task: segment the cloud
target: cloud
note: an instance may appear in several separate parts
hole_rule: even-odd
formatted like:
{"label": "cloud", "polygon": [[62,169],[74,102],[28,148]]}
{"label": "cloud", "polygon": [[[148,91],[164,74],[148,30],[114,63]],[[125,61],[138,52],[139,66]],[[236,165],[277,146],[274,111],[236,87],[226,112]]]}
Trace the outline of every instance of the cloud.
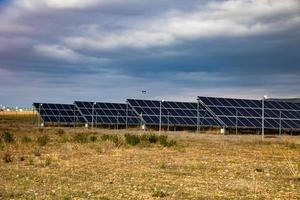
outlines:
{"label": "cloud", "polygon": [[102,1],[98,0],[87,0],[83,1],[77,0],[66,0],[62,1],[58,0],[46,0],[42,1],[36,0],[18,0],[17,2],[16,0],[16,5],[22,8],[24,8],[32,10],[44,7],[47,7],[55,9],[65,9],[80,8],[84,8],[88,7],[93,6]]}
{"label": "cloud", "polygon": [[135,26],[129,25],[120,30],[115,31],[118,33],[103,32],[102,27],[95,29],[91,32],[87,32],[85,36],[72,36],[64,38],[64,42],[72,48],[76,48],[109,50],[127,47],[132,48],[144,48],[171,45],[187,40],[192,40],[204,38],[233,37],[237,36],[241,37],[255,35],[272,33],[286,30],[300,25],[300,18],[299,13],[300,3],[296,0],[290,0],[286,2],[274,1],[232,1],[210,3],[198,9],[191,12],[181,11],[176,11],[163,13],[154,18],[138,20]]}
{"label": "cloud", "polygon": [[38,46],[34,46],[34,50],[39,54],[43,56],[55,59],[62,60],[70,62],[79,63],[100,63],[108,60],[106,59],[93,57],[87,56],[82,55],[74,51],[63,46],[55,45],[36,45]]}

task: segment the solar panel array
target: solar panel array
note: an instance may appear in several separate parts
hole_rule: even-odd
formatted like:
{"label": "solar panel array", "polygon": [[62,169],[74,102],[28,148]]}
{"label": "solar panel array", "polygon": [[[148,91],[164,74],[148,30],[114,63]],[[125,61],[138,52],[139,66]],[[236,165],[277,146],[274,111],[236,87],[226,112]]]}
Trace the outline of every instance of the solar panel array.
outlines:
{"label": "solar panel array", "polygon": [[73,123],[78,122],[83,123],[86,121],[85,120],[80,114],[73,104],[63,104],[43,103],[32,103],[35,108],[35,109],[39,114],[43,121],[44,122],[63,123]]}
{"label": "solar panel array", "polygon": [[[203,97],[198,97],[199,103],[191,102],[157,101],[153,100],[127,99],[128,104],[122,103],[84,102],[80,101],[76,101],[72,104],[35,103],[33,105],[44,122],[61,123],[88,123],[114,125],[138,125],[142,122],[147,125],[152,125],[156,126],[160,125],[160,116],[162,126],[175,126],[196,127],[200,126],[221,127],[256,128],[260,129],[262,126],[262,101],[258,100],[235,99],[229,98]],[[274,129],[287,129],[300,130],[300,103],[266,100],[264,103],[264,124],[265,128]]]}
{"label": "solar panel array", "polygon": [[78,109],[81,114],[86,120],[87,122],[96,124],[108,124],[113,125],[117,124],[124,125],[126,124],[131,125],[136,125],[140,124],[140,119],[127,105],[127,104],[120,103],[116,103],[90,102],[85,102],[75,101],[75,105]]}
{"label": "solar panel array", "polygon": [[[201,104],[213,115],[220,120],[227,127],[255,128],[262,128],[262,101],[256,100],[235,99],[227,98],[203,97],[198,97]],[[300,103],[299,103],[272,101],[264,100],[264,127],[272,129],[300,129]]]}
{"label": "solar panel array", "polygon": [[[160,125],[160,115],[161,117],[161,124],[164,126],[192,126],[196,127],[197,123],[202,126],[214,126],[218,125],[218,123],[209,112],[206,111],[203,106],[197,104],[198,103],[186,102],[182,102],[162,101],[164,102],[150,100],[127,99],[127,101],[136,113],[136,114],[141,116],[144,121],[146,125]],[[197,116],[199,121],[197,122]],[[198,111],[198,106],[200,106],[199,109]]]}

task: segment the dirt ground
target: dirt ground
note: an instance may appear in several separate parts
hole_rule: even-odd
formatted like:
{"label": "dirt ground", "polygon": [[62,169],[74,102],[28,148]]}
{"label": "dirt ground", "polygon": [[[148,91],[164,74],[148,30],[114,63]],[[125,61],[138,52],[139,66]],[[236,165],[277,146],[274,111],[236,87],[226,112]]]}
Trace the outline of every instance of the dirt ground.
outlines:
{"label": "dirt ground", "polygon": [[[177,142],[170,146],[163,146],[159,143],[150,143],[142,142],[134,146],[128,144],[124,138],[124,134],[128,133],[140,135],[145,134],[137,130],[117,130],[99,129],[89,130],[82,128],[65,128],[49,127],[40,130],[32,124],[30,115],[26,117],[0,117],[0,132],[1,136],[0,149],[0,199],[111,199],[233,199],[300,199],[300,136],[269,137],[262,141],[259,135],[228,135],[198,134],[191,132],[177,132],[163,133],[168,135],[168,139]],[[118,142],[102,139],[104,134],[113,135],[118,135]],[[13,141],[9,142],[8,133],[13,137]],[[88,136],[84,139],[80,138],[81,134]],[[43,140],[41,136],[48,139]]]}

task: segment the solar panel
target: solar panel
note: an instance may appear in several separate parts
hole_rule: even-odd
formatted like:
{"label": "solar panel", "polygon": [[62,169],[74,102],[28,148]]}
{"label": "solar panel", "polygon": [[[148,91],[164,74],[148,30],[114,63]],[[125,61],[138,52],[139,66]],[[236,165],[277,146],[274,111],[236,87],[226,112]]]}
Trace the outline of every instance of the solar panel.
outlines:
{"label": "solar panel", "polygon": [[117,125],[115,124],[123,125],[127,124],[128,125],[139,125],[140,123],[140,119],[132,110],[127,104],[121,103],[115,103],[93,102],[89,102],[75,101],[75,105],[78,109],[81,114],[86,120],[87,122],[92,123],[98,124]]}
{"label": "solar panel", "polygon": [[[225,126],[230,127],[255,128],[262,128],[262,101],[258,100],[235,99],[229,98],[203,97],[198,97],[199,102],[213,115],[221,121]],[[275,129],[300,129],[300,103],[299,103],[272,101],[264,100],[264,123],[266,128]]]}
{"label": "solar panel", "polygon": [[44,103],[33,103],[33,105],[35,109],[39,114],[43,121],[43,122],[62,123],[70,123],[79,122],[84,123],[85,121],[76,108],[73,104],[64,104]]}
{"label": "solar panel", "polygon": [[[218,125],[218,121],[214,119],[212,115],[208,112],[207,112],[203,106],[193,102],[182,102],[164,101],[162,102],[155,100],[126,99],[137,115],[141,116],[141,117],[146,125],[160,125],[160,115],[161,117],[161,124],[164,126],[197,126],[197,118],[199,126],[214,126]],[[161,108],[161,116],[160,113],[160,106]]]}

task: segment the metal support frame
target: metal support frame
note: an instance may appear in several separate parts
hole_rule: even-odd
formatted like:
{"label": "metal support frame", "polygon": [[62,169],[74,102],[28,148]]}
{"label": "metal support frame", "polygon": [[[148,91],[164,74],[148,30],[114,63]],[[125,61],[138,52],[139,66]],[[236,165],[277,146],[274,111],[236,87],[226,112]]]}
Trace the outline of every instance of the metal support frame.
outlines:
{"label": "metal support frame", "polygon": [[195,132],[199,133],[200,129],[199,125],[200,123],[200,117],[199,119],[200,115],[199,117],[200,113],[200,110],[199,112],[200,107],[200,103],[198,99],[197,104],[197,117],[196,121],[197,125],[196,123],[197,129],[197,131]]}
{"label": "metal support frame", "polygon": [[117,112],[117,121],[116,128],[119,129],[119,112]]}
{"label": "metal support frame", "polygon": [[266,94],[264,97],[263,95],[262,102],[262,132],[261,139],[264,140],[265,130],[264,131],[265,127],[264,123],[265,119],[265,115],[264,117],[265,113],[264,108],[265,110],[264,106],[265,107],[264,103],[265,105],[265,101],[267,98]]}
{"label": "metal support frame", "polygon": [[279,136],[283,135],[282,134],[282,123],[281,119],[282,115],[282,111],[280,109],[279,114]]}
{"label": "metal support frame", "polygon": [[164,101],[165,100],[161,100],[160,103],[160,109],[159,122],[159,136],[161,134],[162,122],[162,104]]}
{"label": "metal support frame", "polygon": [[236,108],[236,126],[235,127],[236,135],[238,135],[238,110]]}
{"label": "metal support frame", "polygon": [[168,118],[167,122],[168,120],[167,129],[168,133],[169,132],[169,128],[170,124],[169,126],[170,122],[169,124],[170,116],[170,114],[168,110],[168,116],[167,120]]}
{"label": "metal support frame", "polygon": [[40,103],[39,106],[39,113],[38,124],[38,128],[41,128],[41,120],[42,122],[41,115],[41,106],[44,105]]}
{"label": "metal support frame", "polygon": [[93,130],[94,127],[94,109],[96,108],[94,108],[96,104],[96,102],[93,102],[92,109],[92,125],[91,123],[92,127]]}
{"label": "metal support frame", "polygon": [[128,103],[126,100],[126,116],[125,120],[126,124],[126,129],[128,129]]}

